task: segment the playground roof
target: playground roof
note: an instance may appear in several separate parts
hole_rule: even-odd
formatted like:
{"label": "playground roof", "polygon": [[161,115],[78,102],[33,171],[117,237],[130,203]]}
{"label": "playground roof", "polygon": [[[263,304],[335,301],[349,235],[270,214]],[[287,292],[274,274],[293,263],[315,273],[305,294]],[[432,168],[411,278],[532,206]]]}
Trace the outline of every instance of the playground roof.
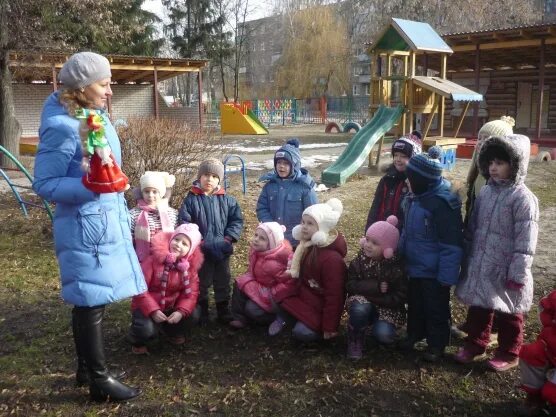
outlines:
{"label": "playground roof", "polygon": [[412,79],[414,83],[426,89],[434,92],[442,96],[450,98],[455,101],[482,101],[483,97],[482,95],[464,87],[449,80],[436,77],[416,76]]}
{"label": "playground roof", "polygon": [[[556,66],[556,23],[548,23],[528,26],[519,26],[497,29],[455,33],[443,35],[444,40],[453,48],[454,53],[448,61],[448,67],[450,71],[473,71],[477,62],[477,51],[479,51],[479,67],[481,71],[488,70],[509,69],[540,68],[540,54],[541,46],[544,42],[544,63],[546,67]],[[437,57],[431,56],[431,65],[437,61]]]}
{"label": "playground roof", "polygon": [[373,44],[372,50],[377,51],[385,50],[386,51],[404,51],[425,52],[453,53],[453,51],[433,28],[427,23],[418,22],[395,18],[392,18],[387,27]]}
{"label": "playground roof", "polygon": [[[210,61],[201,59],[164,58],[140,56],[114,55],[106,55],[111,64],[112,80],[121,83],[153,83],[155,76],[155,68],[157,81],[168,79],[187,72],[200,72]],[[74,52],[33,52],[11,51],[9,57],[9,65],[14,81],[32,82],[52,82],[54,71],[59,71],[63,65]]]}

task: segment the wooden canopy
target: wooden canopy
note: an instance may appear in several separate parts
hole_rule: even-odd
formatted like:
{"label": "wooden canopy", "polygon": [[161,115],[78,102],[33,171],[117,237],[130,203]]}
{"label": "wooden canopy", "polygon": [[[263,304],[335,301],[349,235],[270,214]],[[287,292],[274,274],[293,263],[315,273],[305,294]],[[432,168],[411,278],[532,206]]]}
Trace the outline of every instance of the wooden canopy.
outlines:
{"label": "wooden canopy", "polygon": [[[187,72],[200,72],[207,64],[209,60],[176,58],[161,58],[138,56],[116,55],[106,55],[111,64],[112,80],[118,83],[153,83],[174,77]],[[14,81],[24,82],[41,81],[48,83],[53,82],[53,75],[57,73],[72,53],[48,52],[22,52],[14,51],[10,53],[9,64]]]}

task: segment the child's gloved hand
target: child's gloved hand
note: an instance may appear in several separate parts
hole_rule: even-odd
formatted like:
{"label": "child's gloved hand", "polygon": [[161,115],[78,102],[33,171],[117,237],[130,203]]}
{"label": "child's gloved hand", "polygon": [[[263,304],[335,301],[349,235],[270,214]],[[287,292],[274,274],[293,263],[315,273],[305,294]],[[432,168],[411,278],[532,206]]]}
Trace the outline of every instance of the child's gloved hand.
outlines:
{"label": "child's gloved hand", "polygon": [[167,317],[161,310],[157,310],[152,313],[151,314],[150,316],[153,321],[157,323],[161,323],[167,321]]}
{"label": "child's gloved hand", "polygon": [[379,289],[382,294],[387,293],[388,289],[388,283],[384,281],[382,282],[380,282]]}
{"label": "child's gloved hand", "polygon": [[224,240],[219,241],[215,241],[209,242],[204,244],[203,248],[204,248],[206,254],[216,261],[220,261],[224,260],[228,256],[230,256],[233,252],[233,246],[231,242]]}
{"label": "child's gloved hand", "polygon": [[171,324],[175,324],[181,321],[184,316],[182,312],[178,311],[174,311],[174,312],[170,314],[170,315],[167,319],[167,323]]}
{"label": "child's gloved hand", "polygon": [[323,338],[324,340],[328,340],[334,338],[338,336],[338,332],[323,332]]}
{"label": "child's gloved hand", "polygon": [[514,281],[510,280],[507,280],[505,284],[506,288],[512,290],[520,290],[522,287],[523,289],[524,284],[518,283]]}

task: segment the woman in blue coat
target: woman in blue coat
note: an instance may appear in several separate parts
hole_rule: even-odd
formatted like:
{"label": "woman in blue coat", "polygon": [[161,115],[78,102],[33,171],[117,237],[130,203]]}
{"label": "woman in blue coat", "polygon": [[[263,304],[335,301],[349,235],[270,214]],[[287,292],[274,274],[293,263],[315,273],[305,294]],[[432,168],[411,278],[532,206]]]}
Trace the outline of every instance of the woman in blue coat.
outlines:
{"label": "woman in blue coat", "polygon": [[104,109],[108,98],[113,94],[110,87],[111,76],[110,65],[106,57],[90,52],[83,52],[72,55],[61,69],[59,76],[63,89],[50,95],[44,104],[39,132],[40,139],[35,164],[33,188],[41,197],[56,204],[53,226],[56,254],[59,266],[64,301],[74,306],[72,313],[72,324],[78,362],[76,378],[78,385],[89,384],[91,397],[95,400],[128,400],[139,395],[141,391],[123,384],[115,376],[108,371],[105,360],[102,327],[105,305],[142,293],[147,289],[132,243],[126,203],[122,193],[97,194],[89,190],[82,184],[80,122],[75,116],[77,109],[95,109],[101,116],[105,126],[105,134],[117,164],[121,165],[121,150],[118,137]]}

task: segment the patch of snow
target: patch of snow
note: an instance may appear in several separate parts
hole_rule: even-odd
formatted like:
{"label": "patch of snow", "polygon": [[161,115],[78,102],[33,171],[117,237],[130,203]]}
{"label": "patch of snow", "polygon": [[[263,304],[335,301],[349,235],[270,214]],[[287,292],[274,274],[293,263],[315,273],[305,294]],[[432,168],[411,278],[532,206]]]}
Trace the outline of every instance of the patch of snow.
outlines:
{"label": "patch of snow", "polygon": [[[269,151],[274,151],[280,148],[276,146],[263,146],[253,147],[243,146],[240,144],[231,144],[224,147],[236,151],[240,151],[243,153],[251,153]],[[312,149],[327,148],[343,147],[347,145],[347,142],[340,143],[319,143],[300,145],[300,148],[304,150]]]}

